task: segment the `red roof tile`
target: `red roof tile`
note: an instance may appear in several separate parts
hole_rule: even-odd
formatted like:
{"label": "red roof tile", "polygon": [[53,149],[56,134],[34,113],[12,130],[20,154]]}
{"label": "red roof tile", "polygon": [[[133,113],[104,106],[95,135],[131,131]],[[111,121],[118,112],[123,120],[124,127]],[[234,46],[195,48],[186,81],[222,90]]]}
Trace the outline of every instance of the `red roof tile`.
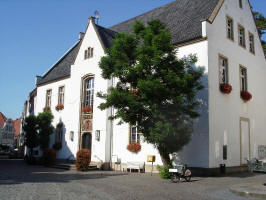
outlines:
{"label": "red roof tile", "polygon": [[21,118],[18,119],[14,120],[13,119],[13,123],[15,131],[15,136],[19,136],[20,134],[21,122]]}
{"label": "red roof tile", "polygon": [[1,111],[0,113],[0,127],[3,128],[4,126],[4,124],[7,119],[3,113]]}

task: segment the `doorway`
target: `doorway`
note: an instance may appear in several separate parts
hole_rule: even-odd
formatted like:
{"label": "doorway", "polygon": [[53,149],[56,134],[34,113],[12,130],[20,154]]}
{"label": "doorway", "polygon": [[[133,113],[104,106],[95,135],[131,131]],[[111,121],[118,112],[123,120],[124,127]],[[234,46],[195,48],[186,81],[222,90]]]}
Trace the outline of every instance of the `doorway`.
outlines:
{"label": "doorway", "polygon": [[247,163],[247,159],[250,159],[250,120],[246,118],[240,118],[240,165],[246,165]]}
{"label": "doorway", "polygon": [[92,136],[91,133],[87,132],[85,133],[83,133],[82,138],[82,149],[87,149],[91,151],[92,140]]}

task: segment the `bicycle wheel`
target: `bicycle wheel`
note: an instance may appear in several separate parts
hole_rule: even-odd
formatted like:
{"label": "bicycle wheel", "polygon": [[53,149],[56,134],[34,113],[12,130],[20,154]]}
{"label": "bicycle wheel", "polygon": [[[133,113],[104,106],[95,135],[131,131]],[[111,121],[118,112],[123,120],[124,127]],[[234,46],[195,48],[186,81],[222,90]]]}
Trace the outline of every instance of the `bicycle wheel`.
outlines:
{"label": "bicycle wheel", "polygon": [[188,168],[185,172],[184,178],[188,183],[191,179],[192,173],[191,172]]}
{"label": "bicycle wheel", "polygon": [[179,176],[177,174],[173,173],[172,173],[171,177],[171,181],[175,183],[177,183],[179,180]]}

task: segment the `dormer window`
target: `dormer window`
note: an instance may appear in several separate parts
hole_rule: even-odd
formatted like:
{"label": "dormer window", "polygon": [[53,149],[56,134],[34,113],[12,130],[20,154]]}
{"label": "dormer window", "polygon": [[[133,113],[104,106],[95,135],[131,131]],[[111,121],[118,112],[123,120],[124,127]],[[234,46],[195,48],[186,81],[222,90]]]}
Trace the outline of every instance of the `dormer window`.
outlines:
{"label": "dormer window", "polygon": [[94,49],[91,47],[89,47],[89,48],[85,50],[84,55],[84,59],[88,59],[93,57]]}

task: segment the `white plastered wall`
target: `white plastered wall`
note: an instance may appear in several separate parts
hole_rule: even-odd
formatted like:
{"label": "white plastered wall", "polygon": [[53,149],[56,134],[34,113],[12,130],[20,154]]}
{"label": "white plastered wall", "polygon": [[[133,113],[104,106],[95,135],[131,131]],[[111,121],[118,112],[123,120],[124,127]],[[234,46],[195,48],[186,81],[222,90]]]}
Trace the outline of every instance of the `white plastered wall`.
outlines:
{"label": "white plastered wall", "polygon": [[[251,146],[250,151],[252,157],[257,156],[258,144],[266,145],[266,135],[264,132],[264,126],[266,119],[265,105],[266,99],[265,91],[266,87],[265,81],[266,69],[265,60],[258,35],[247,0],[243,0],[243,9],[240,8],[237,0],[225,0],[225,1],[213,23],[207,23],[207,27],[209,67],[209,120],[210,138],[209,142],[210,150],[209,158],[210,162],[209,167],[212,168],[219,167],[219,164],[225,164],[228,166],[240,166],[240,130],[239,125],[240,117],[247,118],[250,120]],[[229,82],[232,86],[233,90],[229,95],[222,94],[219,90],[219,82],[218,59],[220,54],[228,58],[229,66]],[[239,64],[247,68],[248,86],[248,90],[253,96],[251,101],[244,103],[240,96]],[[226,32],[226,16],[232,17],[234,25],[234,41],[227,39]],[[238,45],[238,24],[240,24],[245,28],[246,42],[246,49]],[[249,52],[248,31],[254,34],[255,40],[255,56]],[[222,147],[224,144],[228,146],[228,159],[223,161]]]}

